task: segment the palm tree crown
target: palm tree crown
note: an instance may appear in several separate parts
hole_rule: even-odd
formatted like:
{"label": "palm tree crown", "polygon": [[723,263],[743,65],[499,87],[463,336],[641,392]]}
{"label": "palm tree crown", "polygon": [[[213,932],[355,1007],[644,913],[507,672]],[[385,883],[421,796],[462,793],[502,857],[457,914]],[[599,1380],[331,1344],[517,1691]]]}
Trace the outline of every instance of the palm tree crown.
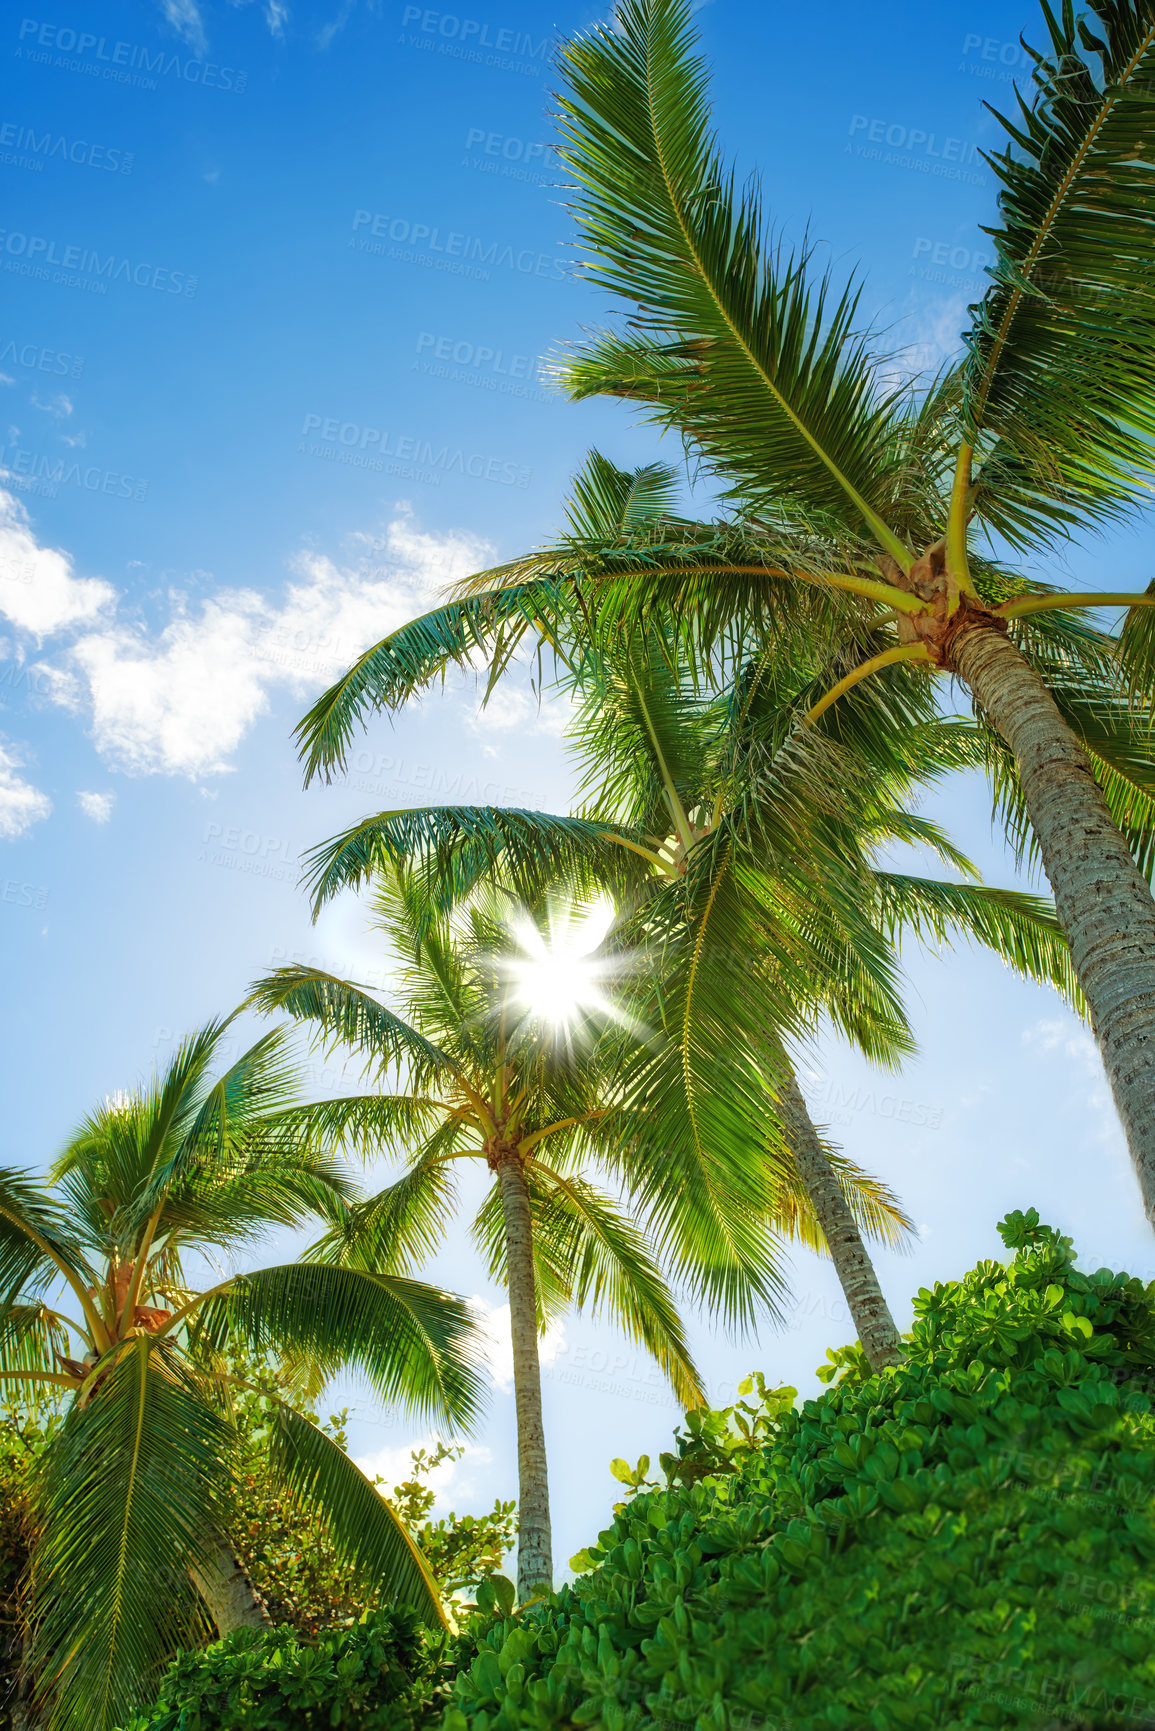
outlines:
{"label": "palm tree crown", "polygon": [[152,1084],[107,1101],[84,1122],[44,1180],[11,1169],[0,1174],[0,1377],[29,1391],[59,1391],[68,1401],[37,1482],[31,1596],[31,1663],[53,1727],[109,1731],[128,1717],[176,1646],[197,1639],[209,1611],[220,1621],[230,1608],[217,1591],[230,1570],[225,1507],[233,1453],[230,1354],[279,1367],[285,1397],[271,1402],[271,1456],[287,1499],[308,1502],[325,1517],[338,1549],[442,1627],[445,1616],[427,1568],[387,1504],[347,1457],[295,1408],[293,1367],[316,1383],[345,1368],[361,1373],[381,1397],[446,1424],[472,1422],[480,1394],[475,1323],[463,1302],[401,1277],[294,1262],[196,1284],[195,1265],[248,1255],[271,1227],[300,1227],[356,1205],[348,1172],[327,1152],[315,1109],[297,1104],[282,1032],[266,1035],[222,1073],[215,1068],[228,1024],[217,1021],[183,1040]]}

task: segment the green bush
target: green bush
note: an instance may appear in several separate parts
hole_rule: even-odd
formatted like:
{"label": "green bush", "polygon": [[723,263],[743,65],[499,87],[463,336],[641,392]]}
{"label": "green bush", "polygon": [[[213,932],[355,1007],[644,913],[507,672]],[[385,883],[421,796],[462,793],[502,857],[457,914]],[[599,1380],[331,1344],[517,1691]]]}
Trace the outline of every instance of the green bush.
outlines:
{"label": "green bush", "polygon": [[126,1731],[323,1731],[411,1731],[428,1722],[438,1696],[451,1641],[428,1635],[412,1612],[378,1609],[347,1628],[324,1633],[313,1643],[302,1642],[290,1627],[237,1631],[201,1652],[182,1654],[166,1673],[157,1702],[147,1714],[133,1719]]}
{"label": "green bush", "polygon": [[665,1487],[648,1488],[648,1462],[614,1467],[632,1492],[594,1550],[574,1562],[590,1571],[544,1604],[495,1623],[456,1686],[442,1731],[659,1731],[687,1725],[719,1731],[885,1731],[908,1727],[1032,1726],[1084,1731],[1155,1724],[1155,1422],[1149,1397],[1155,1365],[1155,1289],[1121,1274],[1077,1272],[1068,1241],[1040,1224],[1033,1211],[1001,1224],[1012,1264],[984,1262],[962,1281],[921,1291],[906,1365],[870,1378],[854,1352],[830,1355],[836,1386],[794,1411],[787,1391],[764,1391],[729,1415],[697,1415],[675,1454],[663,1457]]}
{"label": "green bush", "polygon": [[[342,1559],[323,1518],[287,1500],[269,1462],[267,1399],[258,1392],[246,1391],[236,1397],[234,1419],[239,1440],[232,1504],[228,1512],[229,1539],[276,1624],[288,1624],[305,1638],[355,1622],[363,1613],[389,1602],[356,1567]],[[444,1461],[460,1457],[462,1445],[439,1443],[431,1451],[412,1449],[409,1478],[392,1488],[377,1480],[420,1548],[443,1595],[466,1592],[499,1570],[504,1553],[513,1545],[516,1528],[516,1504],[497,1501],[491,1513],[476,1516],[452,1514],[435,1522],[428,1518],[437,1498],[426,1482],[429,1474]],[[346,1412],[334,1413],[324,1422],[314,1411],[308,1414],[341,1449],[347,1449]],[[251,1382],[260,1383],[263,1368],[250,1364],[240,1367]]]}

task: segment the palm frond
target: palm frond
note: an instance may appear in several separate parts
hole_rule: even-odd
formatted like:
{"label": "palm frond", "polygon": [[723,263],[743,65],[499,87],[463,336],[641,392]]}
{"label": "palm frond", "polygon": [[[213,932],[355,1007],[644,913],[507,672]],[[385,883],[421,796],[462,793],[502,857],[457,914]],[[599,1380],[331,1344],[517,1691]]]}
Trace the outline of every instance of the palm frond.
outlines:
{"label": "palm frond", "polygon": [[418,1031],[356,985],[312,967],[292,966],[275,970],[251,986],[248,1004],[264,1013],[280,1012],[313,1027],[318,1045],[329,1052],[343,1046],[362,1051],[382,1069],[406,1062],[424,1076],[453,1068],[445,1054]]}
{"label": "palm frond", "polygon": [[578,1175],[566,1176],[535,1160],[532,1169],[540,1190],[534,1206],[534,1234],[549,1241],[555,1259],[565,1258],[574,1305],[595,1315],[603,1313],[655,1358],[677,1398],[687,1410],[703,1405],[707,1400],[675,1304],[640,1227],[610,1198]]}
{"label": "palm frond", "polygon": [[909,932],[926,941],[943,943],[961,935],[993,951],[1012,969],[1028,979],[1054,987],[1068,1005],[1084,1016],[1088,1013],[1078,985],[1067,939],[1049,900],[1025,893],[987,886],[941,882],[900,874],[879,872],[876,876],[880,922],[894,940]]}
{"label": "palm frond", "polygon": [[1155,9],[1148,0],[1092,0],[1080,18],[1069,0],[1057,9],[1043,1],[1050,41],[1043,53],[1032,52],[1034,89],[1029,104],[1020,95],[1014,120],[996,113],[1009,138],[1004,152],[987,158],[1000,182],[1000,224],[989,230],[995,245],[994,285],[976,309],[961,381],[961,431],[979,459],[974,509],[990,528],[1020,546],[1044,544],[1076,523],[1119,516],[1146,495],[1154,468],[1155,369],[1149,336],[1155,304],[1149,260],[1155,231],[1148,159],[1155,133]]}
{"label": "palm frond", "polygon": [[[915,1226],[890,1187],[851,1161],[838,1146],[822,1138],[822,1149],[833,1170],[852,1213],[863,1235],[892,1250],[906,1249]],[[824,1234],[793,1161],[772,1151],[769,1157],[776,1173],[775,1230],[823,1256],[829,1253]]]}
{"label": "palm frond", "polygon": [[409,1532],[388,1501],[331,1438],[286,1403],[277,1401],[270,1405],[270,1462],[293,1502],[302,1510],[321,1517],[326,1531],[342,1558],[353,1564],[362,1578],[397,1603],[412,1606],[427,1625],[438,1630],[450,1627],[448,1616],[428,1566]]}
{"label": "palm frond", "polygon": [[143,1336],[128,1342],[104,1375],[98,1395],[86,1405],[74,1404],[49,1448],[35,1494],[36,1547],[31,1585],[30,1658],[51,1731],[115,1731],[151,1698],[162,1668],[178,1645],[196,1645],[204,1630],[189,1579],[189,1569],[208,1560],[218,1540],[231,1436],[223,1421],[176,1373],[163,1349]]}
{"label": "palm frond", "polygon": [[[710,128],[704,64],[695,51],[689,0],[624,0],[613,23],[572,40],[562,52],[564,157],[579,182],[575,208],[584,239],[594,252],[587,271],[629,305],[631,326],[661,358],[646,398],[651,417],[690,437],[715,471],[736,485],[748,507],[788,516],[842,539],[876,535],[886,550],[908,563],[909,555],[883,521],[901,422],[891,402],[870,390],[873,359],[857,330],[857,295],[823,277],[812,283],[809,254],[789,255],[766,244],[764,222],[752,188],[739,195],[717,152]],[[605,343],[599,347],[603,389],[615,389]],[[624,383],[635,398],[642,383],[635,369]]]}
{"label": "palm frond", "polygon": [[483,1384],[477,1368],[481,1344],[472,1312],[463,1301],[427,1285],[400,1276],[313,1262],[272,1267],[239,1277],[204,1302],[193,1329],[219,1352],[235,1341],[256,1357],[271,1351],[310,1359],[328,1376],[347,1368],[359,1371],[382,1398],[448,1426],[472,1426],[479,1407]]}
{"label": "palm frond", "polygon": [[343,1211],[325,1236],[307,1251],[309,1260],[352,1266],[384,1274],[409,1274],[440,1247],[457,1198],[452,1165],[443,1158],[423,1150],[412,1169],[384,1190]]}
{"label": "palm frond", "polygon": [[413,693],[444,677],[449,667],[467,668],[476,655],[485,661],[494,654],[503,667],[528,632],[536,642],[554,638],[553,620],[567,604],[566,584],[550,576],[538,576],[528,560],[523,566],[498,568],[485,574],[483,592],[434,609],[372,646],[318,699],[294,731],[305,767],[306,786],[319,776],[328,781],[345,769],[354,734],[377,712],[401,706]]}
{"label": "palm frond", "polygon": [[535,899],[546,885],[565,878],[577,892],[604,883],[608,890],[637,878],[636,858],[622,842],[636,842],[633,832],[618,826],[526,810],[462,806],[404,808],[375,814],[309,852],[306,878],[313,893],[314,915],[342,889],[359,888],[395,867],[411,865],[426,879],[434,911],[444,914],[486,877],[496,874],[508,880],[524,899]]}

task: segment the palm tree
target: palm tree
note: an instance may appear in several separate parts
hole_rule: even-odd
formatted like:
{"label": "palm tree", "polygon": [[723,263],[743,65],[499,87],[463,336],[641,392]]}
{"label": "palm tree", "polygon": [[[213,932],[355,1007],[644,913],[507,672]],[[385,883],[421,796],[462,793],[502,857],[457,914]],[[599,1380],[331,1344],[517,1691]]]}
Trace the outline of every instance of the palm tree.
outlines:
{"label": "palm tree", "polygon": [[685,1407],[705,1400],[673,1300],[638,1222],[587,1175],[591,1167],[614,1165],[614,1146],[606,1128],[612,1115],[613,1027],[578,1053],[518,994],[518,976],[533,961],[518,952],[517,930],[541,933],[528,911],[481,887],[449,918],[417,876],[399,868],[376,878],[375,920],[403,960],[397,984],[405,1015],[397,1015],[354,984],[305,966],[279,969],[253,987],[252,1003],[312,1025],[320,1045],[358,1050],[380,1079],[402,1071],[403,1091],[353,1097],[332,1107],[363,1148],[385,1148],[406,1161],[406,1173],[377,1196],[346,1209],[312,1254],[330,1268],[403,1270],[435,1250],[456,1210],[455,1162],[481,1161],[495,1177],[472,1225],[492,1277],[508,1286],[518,1441],[519,1500],[518,1591],[522,1601],[552,1582],[553,1564],[538,1338],[548,1319],[571,1305],[604,1312],[655,1357]]}
{"label": "palm tree", "polygon": [[[940,942],[954,932],[979,939],[1024,973],[1075,995],[1069,953],[1050,906],[1030,896],[878,870],[872,855],[897,839],[932,847],[972,879],[977,875],[937,827],[903,808],[915,784],[974,760],[980,742],[972,724],[935,718],[925,688],[868,686],[812,728],[799,728],[827,668],[761,654],[717,697],[700,690],[671,627],[652,616],[645,634],[560,645],[576,669],[569,681],[579,700],[571,732],[581,757],[586,805],[577,819],[485,808],[443,807],[377,814],[313,851],[314,906],[400,862],[420,864],[445,906],[492,873],[531,896],[560,877],[578,894],[611,886],[630,909],[618,935],[618,948],[646,944],[655,964],[642,972],[638,1018],[668,1033],[665,1043],[639,1042],[626,1062],[631,1147],[649,1146],[661,1159],[634,1163],[631,1182],[664,1224],[664,1249],[712,1306],[733,1313],[733,1257],[719,1255],[718,1233],[727,1230],[708,1182],[711,1152],[722,1147],[762,1150],[758,1231],[788,1231],[831,1253],[867,1356],[877,1369],[900,1357],[899,1339],[862,1240],[862,1228],[891,1243],[907,1223],[889,1193],[826,1148],[810,1118],[786,1050],[825,1014],[875,1061],[896,1064],[914,1045],[897,990],[893,943],[905,929]],[[602,463],[597,474],[608,512],[639,491],[638,478]],[[648,509],[662,510],[662,477],[646,471]],[[767,1085],[775,1099],[778,1124],[767,1128]]]}
{"label": "palm tree", "polygon": [[273,1227],[298,1227],[356,1205],[356,1194],[344,1169],[325,1153],[330,1108],[295,1104],[282,1031],[267,1035],[221,1073],[214,1074],[228,1022],[216,1021],[181,1041],[163,1072],[137,1091],[106,1100],[75,1133],[46,1179],[12,1169],[0,1173],[0,1378],[33,1398],[52,1393],[67,1404],[43,1461],[35,1496],[28,1658],[51,1731],[112,1731],[143,1701],[175,1647],[203,1639],[210,1615],[219,1631],[268,1620],[230,1546],[224,1513],[235,1439],[230,1418],[233,1356],[282,1370],[282,1396],[269,1399],[270,1457],[286,1497],[322,1515],[339,1550],[440,1628],[446,1621],[432,1578],[390,1506],[340,1449],[296,1409],[292,1388],[306,1368],[315,1382],[346,1368],[363,1374],[381,1397],[448,1423],[470,1423],[478,1402],[476,1330],[465,1303],[398,1275],[296,1263],[219,1276],[208,1288],[194,1286],[192,1264],[244,1255]]}
{"label": "palm tree", "polygon": [[[1078,526],[1128,517],[1146,501],[1155,459],[1155,367],[1147,259],[1153,196],[1143,157],[1155,144],[1155,0],[1092,0],[1085,20],[1043,4],[1050,48],[1035,61],[1032,92],[992,167],[1002,183],[992,286],[976,310],[961,360],[926,388],[889,385],[891,363],[860,333],[857,290],[815,273],[810,255],[769,246],[757,191],[738,192],[716,149],[687,0],[623,0],[614,19],[563,50],[563,128],[590,273],[625,308],[626,320],[577,353],[562,374],[572,396],[607,393],[632,399],[652,421],[675,430],[725,490],[729,516],[719,525],[674,524],[648,543],[576,537],[476,578],[457,603],[369,651],[302,724],[311,773],[338,765],[356,717],[397,698],[482,643],[499,673],[527,630],[548,641],[555,615],[579,593],[586,609],[626,613],[661,596],[676,600],[699,645],[722,631],[807,628],[852,641],[866,629],[878,643],[815,704],[816,715],[863,677],[896,668],[954,676],[969,690],[988,734],[991,769],[1019,833],[1027,825],[1051,884],[1150,1215],[1155,1220],[1155,906],[1132,842],[1152,824],[1150,713],[1155,631],[1141,609],[1155,599],[1108,590],[1081,595],[1033,584],[981,547],[980,535],[1019,554],[1051,551]],[[1113,637],[1078,623],[1078,608],[1127,607],[1123,630]]]}

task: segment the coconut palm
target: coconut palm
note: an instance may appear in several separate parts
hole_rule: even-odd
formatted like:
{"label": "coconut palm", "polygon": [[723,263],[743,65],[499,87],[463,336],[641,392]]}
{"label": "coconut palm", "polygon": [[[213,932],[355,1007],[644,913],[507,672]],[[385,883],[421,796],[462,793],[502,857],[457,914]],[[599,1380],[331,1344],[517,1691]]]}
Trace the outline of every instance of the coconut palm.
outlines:
{"label": "coconut palm", "polygon": [[[449,1424],[471,1422],[479,1395],[474,1324],[465,1303],[398,1275],[292,1262],[195,1284],[203,1263],[247,1255],[272,1228],[298,1228],[356,1204],[347,1171],[327,1153],[329,1109],[297,1105],[281,1031],[261,1039],[225,1070],[217,1069],[228,1024],[218,1020],[184,1039],[152,1083],[106,1101],[80,1126],[46,1178],[10,1169],[0,1172],[0,1379],[31,1397],[51,1394],[65,1402],[36,1483],[28,1659],[52,1731],[112,1731],[146,1698],[175,1647],[204,1638],[210,1616],[220,1631],[267,1619],[230,1547],[225,1515],[233,1449],[230,1354],[275,1368],[288,1361],[321,1382],[342,1368],[360,1372],[382,1398]],[[438,1627],[446,1624],[435,1586],[410,1538],[372,1484],[293,1404],[294,1377],[284,1371],[282,1397],[268,1400],[271,1461],[286,1497],[322,1514],[337,1549]]]}
{"label": "coconut palm", "polygon": [[[736,1289],[747,1255],[721,1250],[729,1225],[710,1179],[716,1150],[760,1150],[757,1200],[739,1185],[740,1215],[830,1251],[865,1351],[878,1368],[900,1356],[899,1338],[863,1242],[863,1231],[893,1245],[907,1222],[889,1193],[828,1148],[810,1119],[787,1051],[825,1015],[875,1061],[895,1065],[914,1045],[898,994],[893,944],[904,930],[937,942],[962,933],[991,947],[1021,972],[1074,994],[1070,957],[1050,906],[1036,898],[987,888],[939,829],[904,808],[916,785],[978,760],[982,745],[972,724],[936,718],[925,687],[879,680],[809,727],[800,726],[830,670],[814,653],[756,657],[716,696],[699,688],[675,632],[652,615],[645,633],[596,639],[584,621],[574,642],[557,638],[578,704],[571,732],[583,769],[584,808],[576,819],[486,808],[446,807],[376,814],[313,851],[310,867],[315,906],[399,862],[419,862],[445,907],[491,873],[530,896],[560,877],[579,895],[610,888],[630,910],[618,934],[619,947],[646,946],[655,961],[640,973],[639,1020],[669,1037],[635,1046],[628,1064],[632,1146],[658,1157],[633,1162],[629,1179],[664,1233],[663,1248],[691,1289],[730,1321],[749,1322],[758,1273]],[[630,475],[602,461],[581,481],[590,513],[596,478],[602,518],[663,513],[674,478],[653,469]],[[876,851],[898,840],[931,846],[973,881],[947,884],[877,869]],[[777,1123],[768,1120],[767,1086],[775,1095]]]}
{"label": "coconut palm", "polygon": [[[518,1593],[523,1600],[552,1582],[553,1565],[538,1337],[550,1318],[572,1306],[606,1314],[655,1357],[683,1406],[701,1405],[705,1396],[674,1303],[638,1220],[589,1175],[601,1164],[615,1171],[614,1146],[606,1127],[613,1114],[613,1025],[581,1052],[557,1038],[556,1029],[519,995],[517,979],[533,958],[519,949],[519,934],[538,932],[530,913],[482,886],[448,917],[419,877],[401,868],[377,875],[374,922],[400,955],[399,1016],[355,984],[307,967],[281,968],[253,988],[256,1007],[287,1014],[312,1028],[319,1045],[360,1051],[378,1080],[401,1076],[401,1091],[366,1095],[333,1104],[363,1149],[382,1149],[405,1161],[405,1175],[370,1200],[345,1209],[312,1255],[334,1269],[406,1270],[436,1249],[457,1209],[456,1162],[479,1161],[494,1175],[472,1227],[492,1277],[508,1289],[517,1423],[519,1487]],[[763,1278],[774,1271],[764,1257]]]}
{"label": "coconut palm", "polygon": [[[675,595],[700,644],[719,630],[792,626],[852,636],[868,624],[879,644],[815,703],[816,713],[862,678],[897,666],[956,677],[970,692],[989,736],[991,767],[1018,834],[1027,826],[1052,887],[1151,1218],[1155,1218],[1155,906],[1133,843],[1136,828],[1150,838],[1153,794],[1149,701],[1155,669],[1155,631],[1141,609],[1155,599],[1108,590],[1080,595],[1031,583],[991,549],[1048,554],[1078,527],[1129,517],[1147,500],[1155,456],[1155,367],[1148,258],[1155,198],[1144,157],[1155,147],[1155,0],[1092,0],[1083,18],[1042,6],[1049,40],[1004,151],[989,160],[1002,185],[991,288],[975,310],[961,361],[928,386],[895,387],[892,362],[861,332],[857,289],[816,273],[810,255],[771,245],[757,190],[737,190],[716,149],[688,0],[623,0],[613,20],[564,48],[563,129],[589,274],[613,294],[626,319],[578,352],[562,372],[571,394],[616,393],[680,436],[725,492],[729,515],[719,525],[675,525],[649,545],[573,540],[480,576],[454,616],[433,615],[364,657],[306,719],[310,768],[333,767],[363,707],[391,703],[436,666],[483,645],[499,672],[519,635],[545,633],[576,587],[601,612]],[[1117,636],[1079,624],[1078,608],[1127,607]],[[1142,715],[1127,714],[1129,695],[1143,698]]]}

